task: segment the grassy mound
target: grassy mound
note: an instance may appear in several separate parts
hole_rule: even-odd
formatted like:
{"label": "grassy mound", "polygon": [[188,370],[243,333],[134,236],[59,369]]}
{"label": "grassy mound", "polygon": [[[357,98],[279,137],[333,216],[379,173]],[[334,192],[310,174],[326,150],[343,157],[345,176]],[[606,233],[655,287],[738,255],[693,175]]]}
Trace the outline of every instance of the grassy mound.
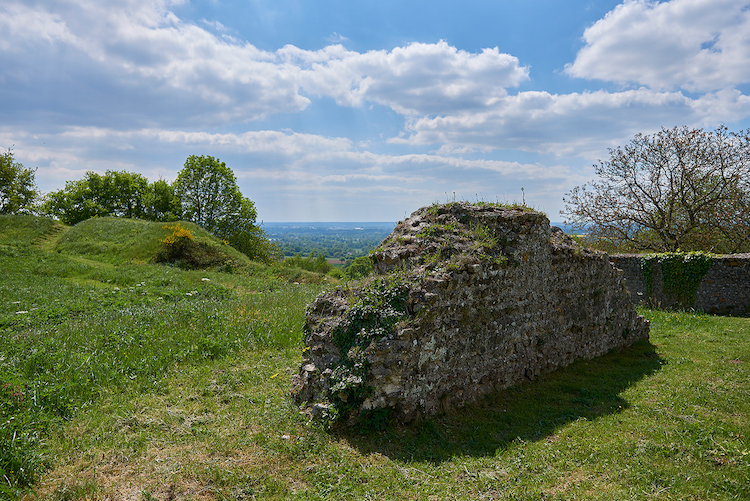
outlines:
{"label": "grassy mound", "polygon": [[207,231],[191,222],[162,223],[110,217],[86,220],[72,227],[57,243],[55,250],[61,253],[83,257],[113,264],[130,263],[146,263],[155,261],[164,250],[164,240],[174,232],[174,227],[179,225],[192,235],[194,257],[190,253],[181,256],[182,262],[192,268],[210,267],[224,265],[235,268],[248,264],[249,260],[246,256],[207,232]]}
{"label": "grassy mound", "polygon": [[12,247],[25,247],[39,242],[44,238],[60,230],[63,226],[51,219],[33,216],[16,216],[0,215],[0,249],[8,249]]}
{"label": "grassy mound", "polygon": [[[268,265],[250,260],[247,256],[215,237],[199,226],[191,222],[163,223],[112,217],[90,219],[70,227],[48,218],[32,216],[0,216],[0,254],[15,255],[36,246],[43,246],[59,255],[117,265],[154,263],[171,264],[184,269],[206,269],[251,275],[301,283],[316,283],[337,282],[336,278],[290,266],[286,263]],[[189,242],[179,239],[170,246],[165,245],[164,240],[174,235],[176,225],[189,232],[192,237]]]}

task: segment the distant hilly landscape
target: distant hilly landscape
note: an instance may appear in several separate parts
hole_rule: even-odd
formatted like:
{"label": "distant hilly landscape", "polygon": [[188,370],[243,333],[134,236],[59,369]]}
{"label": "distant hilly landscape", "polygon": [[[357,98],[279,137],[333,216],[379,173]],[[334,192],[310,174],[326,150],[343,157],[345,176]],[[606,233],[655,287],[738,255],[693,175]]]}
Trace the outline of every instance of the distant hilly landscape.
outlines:
{"label": "distant hilly landscape", "polygon": [[[270,239],[280,247],[283,255],[288,256],[299,254],[306,256],[311,253],[323,254],[328,258],[339,260],[349,263],[357,257],[366,255],[391,233],[398,222],[265,222],[262,226]],[[550,224],[561,228],[566,232],[572,232],[572,228],[561,222],[554,222]]]}
{"label": "distant hilly landscape", "polygon": [[360,256],[365,256],[392,232],[396,222],[278,222],[276,223],[263,223],[263,228],[271,241],[278,245],[283,255],[288,256],[299,254],[306,256],[313,253],[318,255],[322,254],[331,259],[341,260],[348,263]]}

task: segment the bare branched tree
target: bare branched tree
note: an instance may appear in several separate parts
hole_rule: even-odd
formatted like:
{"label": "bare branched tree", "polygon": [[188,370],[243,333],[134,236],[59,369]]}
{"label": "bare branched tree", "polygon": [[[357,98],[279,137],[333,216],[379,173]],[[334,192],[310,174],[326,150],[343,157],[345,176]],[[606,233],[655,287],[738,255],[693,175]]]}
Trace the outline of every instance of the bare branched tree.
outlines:
{"label": "bare branched tree", "polygon": [[750,250],[750,129],[736,133],[721,125],[714,131],[677,127],[649,135],[638,134],[628,145],[609,150],[610,158],[594,166],[600,180],[575,188],[563,198],[567,208],[561,212],[576,229],[584,229],[592,240],[609,243],[612,248],[646,251],[702,250],[720,253],[744,252]]}

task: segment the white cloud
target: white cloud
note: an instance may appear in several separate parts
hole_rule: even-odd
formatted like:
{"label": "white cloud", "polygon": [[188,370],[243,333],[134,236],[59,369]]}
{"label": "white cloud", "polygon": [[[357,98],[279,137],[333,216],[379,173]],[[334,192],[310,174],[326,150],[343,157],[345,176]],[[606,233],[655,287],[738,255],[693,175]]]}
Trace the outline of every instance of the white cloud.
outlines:
{"label": "white cloud", "polygon": [[[262,51],[250,44],[215,36],[199,26],[181,21],[169,9],[172,4],[166,1],[105,3],[93,1],[59,1],[5,4],[0,17],[0,60],[15,71],[2,73],[0,84],[19,96],[7,102],[7,113],[34,116],[35,110],[52,116],[51,122],[99,127],[99,115],[125,130],[170,129],[231,124],[283,112],[300,112],[308,106],[312,95],[332,97],[342,106],[383,105],[406,117],[405,135],[393,141],[415,145],[436,144],[442,155],[515,148],[531,151],[565,153],[601,148],[603,141],[621,140],[635,131],[680,123],[703,124],[747,117],[747,97],[727,89],[695,99],[676,92],[656,92],[665,87],[717,86],[708,81],[741,81],[750,71],[750,61],[744,61],[750,29],[743,31],[749,15],[736,0],[711,8],[699,0],[676,0],[659,4],[639,0],[625,2],[585,32],[588,44],[566,70],[570,75],[645,83],[654,88],[612,93],[601,91],[559,95],[539,90],[510,95],[507,91],[528,79],[530,71],[515,58],[494,48],[471,54],[445,43],[414,43],[388,51],[355,52],[335,44],[313,52],[288,45],[275,52]],[[714,41],[713,52],[699,46],[708,37]],[[711,64],[722,66],[722,71],[707,71]],[[32,75],[47,66],[51,68],[47,74]],[[56,67],[40,63],[60,59]],[[87,77],[97,82],[89,88]]]}
{"label": "white cloud", "polygon": [[663,2],[644,0],[627,0],[587,29],[583,35],[586,45],[579,52],[574,62],[566,67],[566,73],[574,77],[603,80],[624,84],[645,85],[657,90],[682,89],[690,91],[712,91],[750,82],[750,2],[746,0],[674,0]]}
{"label": "white cloud", "polygon": [[518,59],[510,55],[500,53],[497,47],[474,54],[456,49],[444,41],[432,44],[414,43],[388,51],[369,51],[363,54],[346,50],[341,46],[332,46],[316,52],[305,51],[289,45],[279,52],[304,68],[301,75],[301,85],[307,90],[322,96],[333,96],[340,105],[358,106],[367,101],[385,105],[404,115],[431,115],[451,112],[456,110],[479,109],[491,105],[507,94],[506,88],[515,87],[528,78],[528,69],[519,65]]}
{"label": "white cloud", "polygon": [[319,135],[267,130],[261,131],[251,131],[240,134],[203,132],[159,129],[145,129],[125,131],[93,127],[72,127],[56,136],[62,139],[83,140],[88,138],[105,139],[109,145],[127,144],[136,141],[151,141],[166,145],[170,144],[212,146],[237,152],[250,153],[280,153],[290,156],[320,152],[348,151],[352,143],[348,138],[327,138]]}
{"label": "white cloud", "polygon": [[[506,90],[528,78],[528,70],[519,65],[518,59],[493,48],[474,53],[459,50],[442,41],[433,44],[415,43],[388,51],[352,52],[336,44],[314,52],[288,45],[272,53],[224,36],[218,37],[195,24],[185,23],[169,11],[170,2],[108,2],[59,0],[32,4],[11,2],[0,8],[0,64],[14,72],[3,71],[4,85],[13,87],[32,109],[40,94],[55,95],[58,110],[66,108],[60,101],[71,103],[65,113],[76,114],[75,121],[85,122],[86,109],[96,97],[87,92],[87,78],[95,80],[100,102],[94,107],[130,122],[138,115],[136,126],[150,124],[175,125],[184,123],[220,124],[259,119],[275,113],[303,111],[311,102],[304,94],[334,97],[339,104],[356,107],[366,101],[386,105],[404,115],[427,115],[485,107],[506,95]],[[202,21],[221,31],[224,25]]]}
{"label": "white cloud", "polygon": [[336,32],[335,32],[325,39],[332,44],[339,44],[349,40],[348,38]]}
{"label": "white cloud", "polygon": [[237,134],[219,134],[174,130],[148,129],[129,131],[90,127],[72,127],[62,133],[27,135],[19,136],[7,127],[0,129],[0,142],[14,136],[16,143],[15,154],[30,167],[38,167],[37,178],[43,191],[60,188],[65,180],[80,179],[86,171],[124,170],[141,173],[151,180],[162,178],[173,180],[188,154],[210,154],[226,161],[241,181],[251,186],[264,185],[263,193],[249,190],[252,195],[268,203],[266,190],[274,190],[273,183],[298,186],[337,196],[333,191],[340,189],[350,193],[366,191],[391,191],[395,187],[409,193],[431,193],[435,196],[462,186],[471,193],[492,189],[492,185],[480,180],[488,174],[500,182],[504,179],[524,179],[526,183],[547,182],[551,179],[563,180],[573,175],[569,167],[486,159],[471,159],[433,154],[380,154],[360,149],[348,139],[277,131],[256,131]]}
{"label": "white cloud", "polygon": [[[323,170],[320,178],[329,178],[326,166],[336,167],[331,161],[350,166],[350,171],[336,179],[407,179],[388,172],[420,172],[420,176],[437,169],[484,170],[509,175],[523,175],[533,178],[548,176],[552,171],[560,173],[560,166],[549,168],[540,164],[525,164],[516,162],[480,159],[466,159],[438,154],[381,154],[359,149],[347,138],[267,130],[246,132],[239,134],[228,133],[220,134],[177,130],[145,129],[128,131],[91,127],[72,127],[65,131],[47,136],[37,134],[36,139],[71,145],[84,145],[91,140],[107,144],[109,148],[136,151],[141,147],[152,144],[166,147],[211,148],[216,151],[231,154],[272,154],[276,157],[285,159],[285,165],[298,166],[320,164]],[[275,176],[287,176],[277,169]],[[424,178],[409,176],[413,180],[420,180]]]}
{"label": "white cloud", "polygon": [[702,126],[740,119],[750,114],[750,96],[745,96],[737,91],[720,91],[692,99],[679,92],[656,92],[645,88],[613,93],[602,91],[558,95],[546,92],[528,91],[505,97],[494,106],[480,112],[420,118],[408,123],[408,134],[390,141],[397,143],[416,145],[442,145],[442,151],[515,149],[560,155],[575,155],[595,159],[604,149],[629,140],[636,132],[649,132],[679,124]]}
{"label": "white cloud", "polygon": [[215,30],[224,33],[230,31],[229,29],[220,22],[218,21],[210,21],[205,19],[201,19],[201,22],[207,26],[214,29]]}
{"label": "white cloud", "polygon": [[196,25],[183,22],[168,10],[169,1],[131,2],[61,1],[32,4],[10,2],[0,8],[0,65],[13,71],[3,70],[1,84],[10,87],[32,110],[40,96],[49,97],[46,107],[63,111],[75,121],[84,122],[94,120],[86,115],[90,101],[98,99],[87,92],[90,80],[94,80],[101,99],[96,108],[111,113],[110,119],[121,119],[125,125],[182,123],[186,120],[216,124],[257,119],[273,113],[302,111],[311,102],[298,92],[297,69],[279,63],[275,54],[257,49],[254,45],[217,37]]}

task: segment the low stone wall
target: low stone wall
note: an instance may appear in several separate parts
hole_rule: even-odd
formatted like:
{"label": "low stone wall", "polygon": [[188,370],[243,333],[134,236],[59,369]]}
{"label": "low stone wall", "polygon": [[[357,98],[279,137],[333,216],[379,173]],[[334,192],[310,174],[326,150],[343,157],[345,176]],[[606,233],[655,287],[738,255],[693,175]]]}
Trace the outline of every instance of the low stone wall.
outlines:
{"label": "low stone wall", "polygon": [[662,272],[659,266],[652,266],[653,279],[651,297],[648,296],[642,265],[642,256],[633,254],[610,255],[611,262],[618,268],[623,270],[627,288],[636,302],[646,305],[655,305],[665,307],[691,307],[697,310],[717,314],[728,314],[740,316],[750,316],[750,254],[727,255],[715,256],[711,267],[698,285],[695,303],[688,305],[679,305],[672,295],[665,293],[663,285]]}
{"label": "low stone wall", "polygon": [[551,229],[545,215],[530,210],[458,203],[421,209],[399,224],[372,257],[380,277],[320,295],[308,308],[305,329],[306,354],[292,394],[314,415],[341,419],[351,424],[393,412],[404,423],[423,415],[434,415],[473,402],[482,396],[567,365],[580,358],[589,359],[648,337],[649,323],[636,313],[622,278],[622,272],[613,267],[607,255],[581,248],[557,228]]}

